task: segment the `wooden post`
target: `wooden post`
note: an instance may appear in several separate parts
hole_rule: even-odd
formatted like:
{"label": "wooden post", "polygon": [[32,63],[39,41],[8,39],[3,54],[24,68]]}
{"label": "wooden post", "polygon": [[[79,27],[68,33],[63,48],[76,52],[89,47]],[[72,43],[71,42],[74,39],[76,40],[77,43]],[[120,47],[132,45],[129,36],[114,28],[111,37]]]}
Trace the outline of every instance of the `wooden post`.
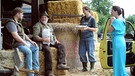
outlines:
{"label": "wooden post", "polygon": [[2,38],[2,36],[1,33],[2,35],[1,31],[2,27],[1,29],[1,19],[0,22],[0,51],[2,48],[2,41],[3,43]]}
{"label": "wooden post", "polygon": [[38,23],[39,15],[39,0],[32,0],[31,4],[32,2],[32,21],[31,26],[33,26],[37,21]]}

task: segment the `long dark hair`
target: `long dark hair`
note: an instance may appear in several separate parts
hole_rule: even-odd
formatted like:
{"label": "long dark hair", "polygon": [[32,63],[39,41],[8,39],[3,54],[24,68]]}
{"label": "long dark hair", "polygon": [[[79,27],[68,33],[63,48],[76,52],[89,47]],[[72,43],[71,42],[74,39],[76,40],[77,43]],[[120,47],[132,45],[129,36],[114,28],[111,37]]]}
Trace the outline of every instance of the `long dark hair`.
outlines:
{"label": "long dark hair", "polygon": [[122,13],[122,17],[125,18],[124,15],[124,9],[119,7],[120,6],[113,6],[112,8],[113,10],[118,12],[118,15],[121,15]]}

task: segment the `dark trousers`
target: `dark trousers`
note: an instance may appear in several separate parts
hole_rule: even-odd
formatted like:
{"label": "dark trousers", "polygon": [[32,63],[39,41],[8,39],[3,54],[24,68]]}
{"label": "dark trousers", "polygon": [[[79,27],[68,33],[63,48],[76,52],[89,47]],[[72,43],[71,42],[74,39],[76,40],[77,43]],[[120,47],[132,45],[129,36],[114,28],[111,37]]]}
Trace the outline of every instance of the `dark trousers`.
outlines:
{"label": "dark trousers", "polygon": [[51,45],[49,46],[45,44],[43,44],[42,49],[44,53],[45,61],[45,70],[46,76],[48,75],[46,74],[50,74],[48,73],[52,72],[52,56],[50,51],[50,47],[55,47],[57,50],[57,64],[65,64],[65,55],[66,57],[65,52],[65,47],[60,43],[55,43],[55,45]]}

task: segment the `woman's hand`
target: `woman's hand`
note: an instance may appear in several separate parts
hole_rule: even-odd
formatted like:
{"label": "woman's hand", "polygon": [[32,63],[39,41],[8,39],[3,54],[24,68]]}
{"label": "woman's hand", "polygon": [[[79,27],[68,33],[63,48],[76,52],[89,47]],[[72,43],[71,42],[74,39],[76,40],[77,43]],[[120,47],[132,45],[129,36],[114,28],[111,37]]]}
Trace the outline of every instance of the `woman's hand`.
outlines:
{"label": "woman's hand", "polygon": [[114,29],[113,25],[112,27],[112,22],[117,18],[114,17],[110,17],[110,25],[108,29],[108,32],[112,32]]}
{"label": "woman's hand", "polygon": [[111,24],[116,18],[114,17],[110,17]]}
{"label": "woman's hand", "polygon": [[85,32],[84,31],[89,29],[89,27],[87,25],[85,28],[81,29],[81,32]]}
{"label": "woman's hand", "polygon": [[90,27],[89,28],[88,26],[84,28],[84,30],[88,30]]}

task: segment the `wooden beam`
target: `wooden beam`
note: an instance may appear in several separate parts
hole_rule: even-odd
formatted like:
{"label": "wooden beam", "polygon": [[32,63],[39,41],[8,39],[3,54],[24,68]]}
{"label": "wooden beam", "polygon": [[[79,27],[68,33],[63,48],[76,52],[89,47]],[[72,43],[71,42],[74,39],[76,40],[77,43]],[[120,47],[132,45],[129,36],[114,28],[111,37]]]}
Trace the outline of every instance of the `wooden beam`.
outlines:
{"label": "wooden beam", "polygon": [[32,21],[31,26],[33,26],[37,21],[38,23],[39,15],[39,0],[31,0],[32,2],[31,1],[32,5]]}

